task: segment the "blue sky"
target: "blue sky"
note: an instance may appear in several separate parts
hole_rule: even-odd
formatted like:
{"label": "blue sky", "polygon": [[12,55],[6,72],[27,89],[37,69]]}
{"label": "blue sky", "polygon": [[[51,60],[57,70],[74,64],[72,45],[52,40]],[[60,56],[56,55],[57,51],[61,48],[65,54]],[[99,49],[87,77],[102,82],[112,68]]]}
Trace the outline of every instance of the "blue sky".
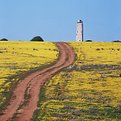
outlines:
{"label": "blue sky", "polygon": [[0,0],[0,38],[6,38],[10,40],[29,40],[33,37],[37,35],[39,35],[44,39],[47,41],[73,41],[75,40],[76,30],[76,23],[78,19],[82,19],[84,23],[84,36],[85,40],[90,39],[98,41],[106,41],[121,40],[121,0]]}

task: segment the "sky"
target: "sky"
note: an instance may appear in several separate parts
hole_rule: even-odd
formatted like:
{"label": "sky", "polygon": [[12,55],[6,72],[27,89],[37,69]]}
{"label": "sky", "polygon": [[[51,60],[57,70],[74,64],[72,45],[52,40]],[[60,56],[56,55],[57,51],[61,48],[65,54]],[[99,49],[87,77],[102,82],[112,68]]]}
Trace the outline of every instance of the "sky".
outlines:
{"label": "sky", "polygon": [[79,19],[83,20],[84,26],[84,39],[86,40],[90,39],[96,41],[106,41],[121,40],[121,0],[0,0],[0,39],[5,38],[9,39],[10,40],[29,40],[31,39],[35,36],[40,36],[46,41],[75,41],[76,35],[76,24]]}

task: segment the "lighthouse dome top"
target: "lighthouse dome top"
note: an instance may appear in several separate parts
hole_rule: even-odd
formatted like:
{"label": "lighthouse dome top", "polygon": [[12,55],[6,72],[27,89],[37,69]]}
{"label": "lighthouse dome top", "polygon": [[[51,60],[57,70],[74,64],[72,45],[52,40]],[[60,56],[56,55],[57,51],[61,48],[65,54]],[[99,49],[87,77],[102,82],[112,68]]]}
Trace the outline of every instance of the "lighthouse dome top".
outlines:
{"label": "lighthouse dome top", "polygon": [[80,19],[80,21],[79,19],[77,23],[82,23],[84,22]]}

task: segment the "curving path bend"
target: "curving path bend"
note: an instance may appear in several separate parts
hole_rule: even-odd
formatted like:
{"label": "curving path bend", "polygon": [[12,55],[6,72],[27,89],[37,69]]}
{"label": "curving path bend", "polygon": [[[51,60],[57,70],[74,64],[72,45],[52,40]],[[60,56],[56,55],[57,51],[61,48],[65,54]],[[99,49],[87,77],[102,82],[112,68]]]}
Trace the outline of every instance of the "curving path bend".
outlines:
{"label": "curving path bend", "polygon": [[60,56],[58,60],[55,64],[51,66],[33,73],[29,75],[25,78],[19,82],[18,86],[16,88],[13,93],[13,95],[10,101],[8,107],[7,105],[5,112],[4,110],[4,114],[0,116],[0,121],[8,121],[12,120],[19,121],[31,121],[33,116],[34,111],[36,111],[38,107],[37,106],[39,99],[40,90],[44,84],[46,80],[50,79],[54,74],[64,68],[69,66],[70,65],[74,62],[75,56],[73,49],[67,44],[63,42],[59,42],[57,43],[56,43],[58,48],[60,52]]}

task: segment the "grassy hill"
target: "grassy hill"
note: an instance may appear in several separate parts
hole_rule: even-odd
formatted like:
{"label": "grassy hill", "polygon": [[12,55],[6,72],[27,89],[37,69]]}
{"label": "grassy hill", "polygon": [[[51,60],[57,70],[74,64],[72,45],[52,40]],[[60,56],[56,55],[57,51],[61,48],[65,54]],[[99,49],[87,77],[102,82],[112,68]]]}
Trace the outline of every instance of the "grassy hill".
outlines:
{"label": "grassy hill", "polygon": [[[53,78],[46,83],[42,90],[42,92],[40,95],[40,100],[38,104],[38,109],[34,116],[34,121],[79,121],[83,120],[90,121],[97,120],[108,121],[112,121],[121,120],[121,58],[121,43],[107,42],[95,42],[89,43],[73,42],[69,43],[74,49],[76,56],[74,64],[70,66],[54,76]],[[0,110],[2,109],[11,96],[12,92],[16,85],[22,77],[31,72],[44,67],[54,62],[58,57],[59,53],[57,48],[54,43],[41,42],[43,43],[35,42],[0,42]]]}
{"label": "grassy hill", "polygon": [[37,42],[16,42],[12,41],[14,42],[0,42],[0,111],[4,106],[4,105],[8,100],[9,99],[13,89],[14,89],[20,78],[23,78],[24,75],[27,74],[26,72],[32,73],[31,72],[48,65],[55,61],[58,57],[58,50],[55,44],[47,42],[43,43]]}
{"label": "grassy hill", "polygon": [[110,121],[121,120],[121,64],[121,43],[100,43],[102,42],[96,43],[79,43],[73,42],[75,43],[69,43],[74,49],[76,54],[76,58],[75,63],[71,66],[67,68],[60,73],[54,76],[51,80],[46,83],[45,87],[43,87],[43,92],[40,96],[40,101],[39,105],[40,109],[35,115],[36,115],[34,119],[44,121],[50,120],[55,121],[91,121],[95,120]]}

